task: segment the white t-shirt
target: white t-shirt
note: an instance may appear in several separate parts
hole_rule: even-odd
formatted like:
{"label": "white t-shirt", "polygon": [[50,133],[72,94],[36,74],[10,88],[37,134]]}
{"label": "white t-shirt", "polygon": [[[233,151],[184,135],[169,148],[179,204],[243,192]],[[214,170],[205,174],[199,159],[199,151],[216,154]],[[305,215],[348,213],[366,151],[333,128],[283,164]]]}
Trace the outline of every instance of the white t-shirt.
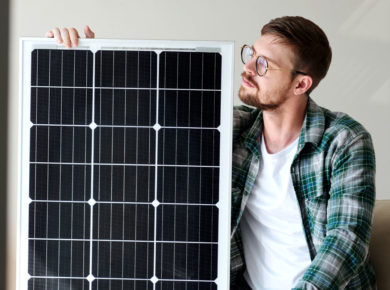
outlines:
{"label": "white t-shirt", "polygon": [[301,278],[311,262],[309,252],[304,234],[302,221],[298,203],[291,179],[290,168],[297,149],[298,139],[281,151],[274,154],[268,154],[264,142],[264,137],[261,139],[261,156],[259,172],[242,218],[241,226],[242,238],[246,267],[244,277],[251,288],[256,290],[271,289],[291,289]]}

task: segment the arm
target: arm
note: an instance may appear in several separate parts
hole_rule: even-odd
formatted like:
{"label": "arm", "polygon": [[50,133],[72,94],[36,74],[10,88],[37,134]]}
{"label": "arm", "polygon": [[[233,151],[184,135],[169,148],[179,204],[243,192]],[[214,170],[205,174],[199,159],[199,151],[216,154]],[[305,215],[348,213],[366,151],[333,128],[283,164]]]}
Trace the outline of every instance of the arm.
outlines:
{"label": "arm", "polygon": [[294,289],[342,289],[359,273],[359,280],[368,280],[368,274],[361,270],[367,258],[372,222],[372,214],[375,201],[375,157],[371,139],[368,133],[363,133],[350,141],[336,151],[332,161],[331,184],[327,209],[327,215],[326,236],[320,249],[302,279]]}

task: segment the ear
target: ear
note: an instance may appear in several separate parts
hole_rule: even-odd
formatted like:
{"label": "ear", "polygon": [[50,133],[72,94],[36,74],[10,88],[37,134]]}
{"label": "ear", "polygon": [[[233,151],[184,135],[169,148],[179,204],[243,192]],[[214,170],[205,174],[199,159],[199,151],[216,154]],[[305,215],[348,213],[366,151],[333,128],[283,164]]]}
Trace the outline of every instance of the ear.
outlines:
{"label": "ear", "polygon": [[300,95],[304,94],[309,90],[312,85],[313,82],[311,77],[308,75],[298,75],[295,82],[294,92],[296,95]]}

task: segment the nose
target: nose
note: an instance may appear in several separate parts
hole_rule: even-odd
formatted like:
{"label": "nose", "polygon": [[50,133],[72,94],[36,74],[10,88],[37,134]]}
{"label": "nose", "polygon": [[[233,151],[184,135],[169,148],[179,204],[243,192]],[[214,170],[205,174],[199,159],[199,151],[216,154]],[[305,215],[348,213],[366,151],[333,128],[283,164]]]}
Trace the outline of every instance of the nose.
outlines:
{"label": "nose", "polygon": [[256,74],[256,58],[252,57],[244,66],[244,70],[247,74],[255,76]]}

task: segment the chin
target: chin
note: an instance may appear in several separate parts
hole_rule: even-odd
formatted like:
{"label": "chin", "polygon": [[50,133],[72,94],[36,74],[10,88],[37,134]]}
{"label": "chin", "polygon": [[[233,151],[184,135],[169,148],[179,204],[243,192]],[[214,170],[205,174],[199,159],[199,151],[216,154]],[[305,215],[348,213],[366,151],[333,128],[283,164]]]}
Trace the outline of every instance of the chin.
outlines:
{"label": "chin", "polygon": [[241,86],[238,93],[240,99],[244,104],[255,107],[263,111],[272,111],[277,109],[280,107],[281,103],[275,103],[269,102],[271,103],[265,103],[261,102],[260,98],[259,93],[252,93],[248,92],[247,88],[243,86]]}
{"label": "chin", "polygon": [[249,92],[249,90],[248,88],[241,85],[241,86],[238,93],[239,98],[244,104],[252,106],[257,107],[261,104],[258,98],[257,97],[258,94],[257,93]]}

